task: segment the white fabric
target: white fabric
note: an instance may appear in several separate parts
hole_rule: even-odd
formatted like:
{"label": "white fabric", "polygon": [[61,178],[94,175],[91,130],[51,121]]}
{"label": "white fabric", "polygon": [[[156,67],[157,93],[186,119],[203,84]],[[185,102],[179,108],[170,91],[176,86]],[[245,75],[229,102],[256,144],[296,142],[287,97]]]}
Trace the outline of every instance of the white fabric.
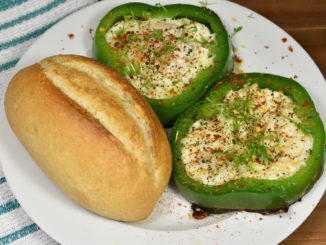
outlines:
{"label": "white fabric", "polygon": [[[0,99],[2,100],[6,87],[13,74],[14,67],[17,62],[38,37],[46,30],[46,27],[83,7],[96,2],[96,0],[45,0],[41,1],[37,0],[0,0]],[[11,192],[0,165],[0,245],[10,244],[15,245],[30,245],[59,244],[50,237],[37,226],[23,210]],[[37,30],[41,30],[36,35],[27,36]],[[9,4],[10,8],[4,9]]]}

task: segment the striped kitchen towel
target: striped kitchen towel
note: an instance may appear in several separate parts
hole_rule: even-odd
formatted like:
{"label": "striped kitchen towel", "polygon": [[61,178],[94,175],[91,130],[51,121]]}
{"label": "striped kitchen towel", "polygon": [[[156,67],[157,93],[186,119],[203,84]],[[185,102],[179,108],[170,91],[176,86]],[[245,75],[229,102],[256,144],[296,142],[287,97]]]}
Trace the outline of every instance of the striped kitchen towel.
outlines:
{"label": "striped kitchen towel", "polygon": [[[0,0],[0,99],[2,99],[7,85],[13,74],[14,67],[27,49],[38,37],[53,25],[60,20],[71,13],[96,1],[97,0],[4,0]],[[24,244],[30,245],[58,244],[46,234],[29,218],[13,195],[6,181],[6,179],[0,165],[0,245],[13,244],[11,245]]]}

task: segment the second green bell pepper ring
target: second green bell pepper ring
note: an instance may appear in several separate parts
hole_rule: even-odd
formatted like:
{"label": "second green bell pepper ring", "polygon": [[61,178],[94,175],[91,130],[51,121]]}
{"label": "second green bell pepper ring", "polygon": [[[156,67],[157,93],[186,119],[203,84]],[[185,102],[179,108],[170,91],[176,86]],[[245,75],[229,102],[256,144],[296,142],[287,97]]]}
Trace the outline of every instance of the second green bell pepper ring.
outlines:
{"label": "second green bell pepper ring", "polygon": [[[191,106],[203,96],[214,83],[216,80],[220,79],[232,70],[233,61],[231,51],[231,46],[229,42],[228,34],[218,16],[212,11],[208,9],[186,4],[178,4],[162,6],[153,6],[141,3],[128,3],[117,7],[111,10],[103,17],[98,26],[95,34],[94,47],[94,58],[104,63],[118,72],[127,78],[134,74],[129,70],[138,70],[135,64],[130,68],[126,61],[126,54],[119,49],[109,45],[105,34],[118,22],[124,20],[131,20],[142,21],[156,19],[170,19],[175,20],[185,18],[203,24],[208,27],[211,32],[215,34],[215,40],[207,43],[203,37],[202,43],[209,51],[214,58],[212,64],[205,68],[198,71],[181,93],[169,98],[153,98],[145,96],[148,101],[160,119],[163,125],[167,126],[172,125],[178,115]],[[132,42],[136,42],[140,39],[129,32],[124,33],[123,30],[119,30],[123,33],[118,33],[118,37],[122,39],[118,46],[125,48]],[[169,44],[162,48],[162,52],[172,52],[176,47],[172,40],[176,38],[182,42],[188,37],[188,33],[183,33],[179,36],[171,36],[165,41]],[[153,48],[156,43],[166,39],[162,36],[162,31],[153,28],[153,37],[148,37],[147,43],[154,42],[150,49],[152,53],[156,54],[159,52]],[[138,49],[142,52],[143,47],[140,43]],[[149,85],[151,85],[149,77]]]}
{"label": "second green bell pepper ring", "polygon": [[[173,177],[177,187],[183,196],[193,203],[205,208],[212,209],[217,212],[228,210],[247,210],[263,212],[268,211],[276,211],[289,208],[287,207],[295,202],[307,193],[320,176],[323,170],[324,158],[325,130],[322,122],[307,91],[298,83],[290,79],[270,74],[252,73],[235,75],[218,82],[209,92],[206,97],[199,102],[180,116],[173,127],[170,137],[170,142],[172,147],[173,159]],[[296,105],[295,114],[302,121],[297,125],[304,133],[312,137],[313,142],[310,154],[303,165],[292,175],[275,179],[241,178],[228,181],[220,185],[209,185],[201,183],[193,178],[189,177],[185,169],[185,165],[181,156],[182,146],[181,142],[193,124],[200,119],[206,119],[216,115],[219,111],[220,105],[224,101],[226,96],[230,90],[236,91],[242,88],[246,85],[251,85],[257,83],[260,89],[267,88],[273,91],[282,91],[284,95],[288,96]]]}

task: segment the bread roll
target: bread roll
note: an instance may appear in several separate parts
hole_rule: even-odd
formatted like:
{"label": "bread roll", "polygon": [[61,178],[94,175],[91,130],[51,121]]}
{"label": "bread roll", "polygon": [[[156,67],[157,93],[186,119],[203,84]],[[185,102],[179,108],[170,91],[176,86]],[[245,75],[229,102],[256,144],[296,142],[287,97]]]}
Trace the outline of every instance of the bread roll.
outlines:
{"label": "bread roll", "polygon": [[158,199],[167,185],[171,174],[171,153],[166,134],[157,117],[148,104],[128,82],[118,74],[104,65],[88,58],[74,55],[59,55],[44,59],[39,63],[23,69],[14,76],[9,85],[5,97],[5,108],[8,120],[15,134],[44,173],[64,192],[82,206],[100,215],[111,219],[123,221],[135,221],[145,219],[152,211]]}

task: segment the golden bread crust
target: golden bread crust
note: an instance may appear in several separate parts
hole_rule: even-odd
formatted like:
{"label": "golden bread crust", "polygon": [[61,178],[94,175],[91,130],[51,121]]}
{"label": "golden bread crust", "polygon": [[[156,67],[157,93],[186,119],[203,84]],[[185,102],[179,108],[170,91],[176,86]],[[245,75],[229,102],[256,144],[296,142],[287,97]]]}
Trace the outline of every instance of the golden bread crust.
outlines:
{"label": "golden bread crust", "polygon": [[26,68],[17,73],[9,84],[5,98],[5,108],[8,120],[15,134],[45,174],[64,192],[82,206],[98,214],[112,219],[124,221],[135,221],[145,219],[152,211],[158,199],[167,185],[171,174],[171,151],[165,132],[157,117],[148,104],[126,80],[109,68],[89,58],[73,55],[59,55],[44,59],[39,63]]}

